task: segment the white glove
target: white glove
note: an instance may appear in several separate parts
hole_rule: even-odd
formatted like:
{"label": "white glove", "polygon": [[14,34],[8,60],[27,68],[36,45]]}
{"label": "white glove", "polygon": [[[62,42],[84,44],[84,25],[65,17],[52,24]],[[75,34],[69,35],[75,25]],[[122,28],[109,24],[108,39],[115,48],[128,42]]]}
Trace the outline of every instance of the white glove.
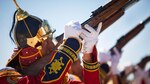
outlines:
{"label": "white glove", "polygon": [[136,66],[136,70],[134,74],[134,78],[133,83],[136,84],[141,84],[141,81],[145,78],[147,78],[148,74],[146,71],[141,69],[140,67]]}
{"label": "white glove", "polygon": [[146,71],[141,69],[140,67],[136,66],[137,67],[135,73],[134,72],[134,77],[137,78],[141,79],[147,76],[148,75]]}
{"label": "white glove", "polygon": [[131,74],[129,73],[133,72],[134,68],[134,65],[128,65],[130,66],[126,66],[124,70],[126,75]]}
{"label": "white glove", "polygon": [[71,21],[65,25],[65,29],[64,33],[65,39],[69,38],[70,37],[74,37],[80,40],[79,35],[80,35],[82,31],[80,23],[76,21]]}
{"label": "white glove", "polygon": [[115,55],[111,56],[112,57],[111,60],[111,69],[113,74],[118,74],[119,72],[117,68],[121,55],[121,53],[117,50],[116,46],[115,48],[113,48],[114,53],[115,51]]}
{"label": "white glove", "polygon": [[111,60],[111,56],[109,51],[108,50],[102,51],[102,50],[98,52],[98,62],[103,63],[105,63]]}
{"label": "white glove", "polygon": [[[84,26],[86,30],[87,29],[88,31],[85,30],[82,30],[82,32],[80,36],[83,38],[83,43],[82,52],[85,53],[92,53],[94,45],[96,44],[98,40],[98,36],[102,26],[102,22],[100,23],[99,24],[97,30],[93,30],[95,29],[93,28],[87,24]],[[91,32],[87,32],[89,31],[90,31]]]}

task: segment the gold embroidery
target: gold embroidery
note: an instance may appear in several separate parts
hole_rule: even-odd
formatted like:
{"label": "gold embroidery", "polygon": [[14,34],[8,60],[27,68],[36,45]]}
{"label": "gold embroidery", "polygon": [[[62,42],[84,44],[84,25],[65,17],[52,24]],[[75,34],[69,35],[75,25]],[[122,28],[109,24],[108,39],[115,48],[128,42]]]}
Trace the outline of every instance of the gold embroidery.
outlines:
{"label": "gold embroidery", "polygon": [[64,63],[62,61],[63,57],[60,57],[60,59],[55,59],[51,66],[52,67],[48,67],[50,71],[49,74],[55,73],[56,75],[58,72],[62,67],[63,65],[64,67]]}
{"label": "gold embroidery", "polygon": [[88,63],[83,62],[83,66],[87,69],[91,70],[95,70],[99,68],[99,63],[98,62],[94,63],[96,64]]}
{"label": "gold embroidery", "polygon": [[[20,58],[25,59],[29,58],[34,57],[41,53],[40,51],[37,52],[31,55],[27,56],[23,56],[19,55]],[[40,54],[40,56],[41,56],[41,55]]]}
{"label": "gold embroidery", "polygon": [[69,56],[71,56],[73,61],[76,61],[77,57],[77,54],[74,53],[77,53],[70,50],[69,49],[62,46],[59,48],[69,54]]}

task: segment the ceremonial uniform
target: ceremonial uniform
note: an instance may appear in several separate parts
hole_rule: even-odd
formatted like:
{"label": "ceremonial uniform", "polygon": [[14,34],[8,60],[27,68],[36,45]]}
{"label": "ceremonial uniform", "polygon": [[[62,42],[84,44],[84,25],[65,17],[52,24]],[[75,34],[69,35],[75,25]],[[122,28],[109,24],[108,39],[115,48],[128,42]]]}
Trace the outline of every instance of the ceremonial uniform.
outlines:
{"label": "ceremonial uniform", "polygon": [[[30,15],[25,11],[23,11],[19,6],[18,9],[15,14],[16,18],[17,16],[17,20],[16,24],[11,30],[14,30],[14,38],[16,45],[17,43],[18,50],[12,57],[8,62],[7,66],[13,67],[14,68],[24,76],[16,83],[19,84],[80,84],[83,82],[79,81],[72,81],[68,79],[68,77],[67,73],[72,63],[77,60],[77,58],[78,54],[82,47],[81,42],[77,37],[76,35],[71,34],[66,38],[65,39],[62,45],[56,50],[52,52],[49,51],[51,47],[52,46],[48,46],[48,55],[46,51],[46,55],[43,50],[42,52],[43,46],[41,46],[49,37],[52,33],[49,28],[47,23],[45,27],[44,20],[43,22],[40,18]],[[97,57],[96,48],[94,48],[94,51],[93,56],[95,60],[94,59],[92,63],[85,62],[84,60],[84,68],[83,72],[84,76],[84,83],[87,84],[99,84],[99,76],[98,78],[99,73],[98,69],[99,65],[97,61]],[[27,74],[25,70],[26,69],[31,65],[35,63],[38,65],[37,61],[43,58],[44,56],[48,56],[48,62],[45,64],[39,64],[40,67],[41,65],[43,66],[36,75]],[[72,26],[69,30],[68,28],[66,32],[71,29],[75,29]],[[38,71],[38,66],[35,70],[37,69]],[[9,32],[11,33],[13,31]],[[89,79],[90,77],[90,81]]]}
{"label": "ceremonial uniform", "polygon": [[[68,77],[66,81],[64,81],[64,77],[65,78],[69,68],[70,68],[71,64],[76,60],[77,56],[77,54],[81,48],[81,44],[77,40],[73,38],[69,38],[63,43],[65,44],[61,46],[58,51],[53,52],[53,54],[49,62],[40,73],[38,76],[26,76],[20,79],[18,83],[19,84],[37,84],[35,83],[42,84],[62,84],[60,83],[64,82],[68,84],[77,84],[82,83],[81,81],[73,80],[69,80]],[[95,84],[99,84],[96,82],[99,82],[98,74],[99,74],[98,68],[99,66],[97,60],[96,62],[96,59],[94,63],[88,63],[84,62],[84,64],[83,75],[85,84],[90,84],[94,83]],[[28,62],[31,62],[35,60],[36,59],[32,59],[34,60],[27,58],[31,56],[32,58],[35,57],[40,57],[40,53],[36,52],[35,51],[37,50],[32,50],[30,49],[35,49],[30,47],[26,49],[22,49],[18,55],[22,54],[23,53],[27,52],[28,49],[28,54],[29,54],[29,50],[30,51],[30,55],[28,55],[26,55],[26,59],[19,59],[20,65],[23,67],[27,66]],[[93,52],[93,56],[97,57],[96,54],[97,56],[96,52]],[[26,61],[21,61],[23,60],[28,60]],[[96,51],[95,49],[94,51]],[[24,50],[25,52],[23,52]]]}

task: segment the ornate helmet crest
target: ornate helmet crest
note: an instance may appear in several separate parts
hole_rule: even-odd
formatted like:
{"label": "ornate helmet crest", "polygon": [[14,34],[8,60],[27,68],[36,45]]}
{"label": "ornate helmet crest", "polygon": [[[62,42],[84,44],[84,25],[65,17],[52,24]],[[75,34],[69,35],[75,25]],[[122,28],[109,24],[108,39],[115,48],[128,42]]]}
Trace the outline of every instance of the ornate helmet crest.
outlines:
{"label": "ornate helmet crest", "polygon": [[[29,46],[36,47],[36,45],[40,43],[43,40],[47,38],[47,36],[52,35],[53,31],[50,28],[46,20],[43,20],[43,21],[39,18],[35,16],[29,14],[25,11],[20,8],[16,2],[16,0],[14,0],[15,6],[16,4],[17,9],[14,15],[14,19],[12,28],[10,32],[10,36],[11,38],[16,44],[19,48],[25,48]],[[12,32],[12,30],[14,34],[14,38],[11,37]]]}

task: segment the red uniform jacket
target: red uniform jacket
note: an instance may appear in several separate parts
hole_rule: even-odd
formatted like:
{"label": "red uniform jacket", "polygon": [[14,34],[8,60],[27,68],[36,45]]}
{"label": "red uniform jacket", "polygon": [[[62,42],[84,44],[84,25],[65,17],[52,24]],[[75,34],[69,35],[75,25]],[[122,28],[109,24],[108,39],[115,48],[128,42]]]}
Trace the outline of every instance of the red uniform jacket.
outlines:
{"label": "red uniform jacket", "polygon": [[[81,48],[81,44],[77,39],[73,38],[68,38],[61,46],[57,51],[53,52],[53,54],[49,62],[43,69],[39,74],[38,76],[29,76],[29,75],[22,78],[21,78],[17,84],[65,84],[63,83],[72,84],[84,84],[80,81],[73,81],[69,80],[66,82],[64,82],[64,79],[71,65],[77,58],[78,52],[79,52]],[[88,63],[84,62],[84,71],[83,69],[84,77],[84,83],[87,84],[100,84],[99,77],[98,63],[97,60],[96,60],[92,62],[94,63]],[[94,55],[93,53],[94,59],[96,59],[96,58],[95,57],[97,56],[94,51]],[[95,51],[96,51],[97,50],[93,50]]]}

